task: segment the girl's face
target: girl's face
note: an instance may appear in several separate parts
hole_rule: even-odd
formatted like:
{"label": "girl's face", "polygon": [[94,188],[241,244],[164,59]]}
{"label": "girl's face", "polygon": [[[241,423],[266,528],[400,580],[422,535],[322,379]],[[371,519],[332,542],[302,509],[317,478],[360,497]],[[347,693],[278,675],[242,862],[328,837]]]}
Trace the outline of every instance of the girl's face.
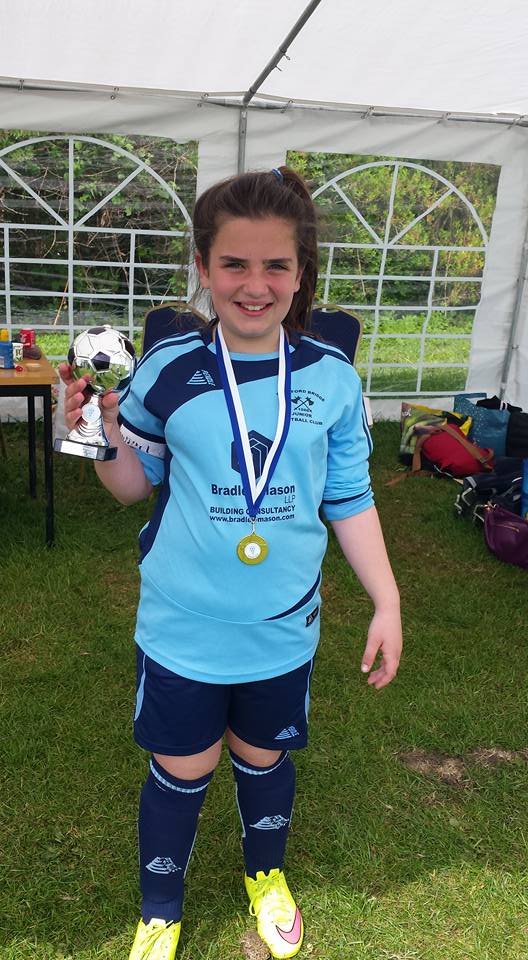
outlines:
{"label": "girl's face", "polygon": [[210,250],[209,263],[207,268],[198,253],[195,257],[202,287],[210,289],[214,309],[220,321],[227,346],[231,352],[264,353],[278,350],[279,329],[290,308],[294,294],[299,290],[302,271],[299,266],[293,224],[279,218],[271,217],[263,219],[233,218],[225,221],[219,229]]}

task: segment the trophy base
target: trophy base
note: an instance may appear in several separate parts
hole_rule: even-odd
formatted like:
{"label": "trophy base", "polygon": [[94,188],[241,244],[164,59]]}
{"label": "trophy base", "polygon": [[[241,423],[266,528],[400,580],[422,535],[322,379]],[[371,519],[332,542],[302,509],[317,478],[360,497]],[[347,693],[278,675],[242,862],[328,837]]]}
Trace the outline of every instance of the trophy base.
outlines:
{"label": "trophy base", "polygon": [[55,438],[54,447],[55,452],[73,455],[99,461],[107,461],[114,460],[117,455],[117,447],[112,447],[83,443],[66,439]]}

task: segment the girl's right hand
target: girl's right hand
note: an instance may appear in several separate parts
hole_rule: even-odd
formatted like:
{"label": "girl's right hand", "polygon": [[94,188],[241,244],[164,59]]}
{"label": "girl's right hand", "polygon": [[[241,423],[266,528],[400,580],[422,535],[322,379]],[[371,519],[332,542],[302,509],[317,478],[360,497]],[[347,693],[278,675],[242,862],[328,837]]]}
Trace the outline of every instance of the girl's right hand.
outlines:
{"label": "girl's right hand", "polygon": [[[82,415],[82,407],[90,395],[89,386],[91,377],[83,377],[79,379],[74,379],[71,366],[66,363],[61,363],[58,369],[61,378],[66,387],[64,411],[66,424],[69,432],[75,427]],[[116,393],[110,391],[101,398],[101,412],[107,435],[117,420],[118,406],[118,397]]]}

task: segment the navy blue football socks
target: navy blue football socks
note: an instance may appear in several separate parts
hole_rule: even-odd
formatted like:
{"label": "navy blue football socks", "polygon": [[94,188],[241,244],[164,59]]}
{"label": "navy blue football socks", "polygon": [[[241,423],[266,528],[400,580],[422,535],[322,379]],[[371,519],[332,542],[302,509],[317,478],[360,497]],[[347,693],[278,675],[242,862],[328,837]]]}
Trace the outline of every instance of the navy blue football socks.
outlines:
{"label": "navy blue football socks", "polygon": [[139,818],[140,881],[143,898],[142,905],[142,920],[148,924],[153,917],[169,921],[177,921],[181,919],[184,889],[184,879],[196,835],[198,817],[212,773],[193,781],[179,779],[172,776],[151,757],[149,775],[141,792]]}
{"label": "navy blue football socks", "polygon": [[274,867],[282,870],[295,793],[295,766],[287,752],[283,752],[277,761],[269,767],[253,766],[230,751],[236,783],[237,800],[243,831],[242,835],[246,874],[254,879],[258,870],[268,873]]}

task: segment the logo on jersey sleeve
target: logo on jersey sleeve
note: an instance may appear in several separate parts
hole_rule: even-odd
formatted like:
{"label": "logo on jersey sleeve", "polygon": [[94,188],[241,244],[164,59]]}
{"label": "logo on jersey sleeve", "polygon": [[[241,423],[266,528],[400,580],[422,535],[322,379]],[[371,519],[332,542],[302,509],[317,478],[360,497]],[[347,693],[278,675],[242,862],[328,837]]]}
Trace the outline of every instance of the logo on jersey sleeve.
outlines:
{"label": "logo on jersey sleeve", "polygon": [[318,615],[319,611],[319,604],[310,612],[306,618],[305,626],[308,627],[315,621]]}

